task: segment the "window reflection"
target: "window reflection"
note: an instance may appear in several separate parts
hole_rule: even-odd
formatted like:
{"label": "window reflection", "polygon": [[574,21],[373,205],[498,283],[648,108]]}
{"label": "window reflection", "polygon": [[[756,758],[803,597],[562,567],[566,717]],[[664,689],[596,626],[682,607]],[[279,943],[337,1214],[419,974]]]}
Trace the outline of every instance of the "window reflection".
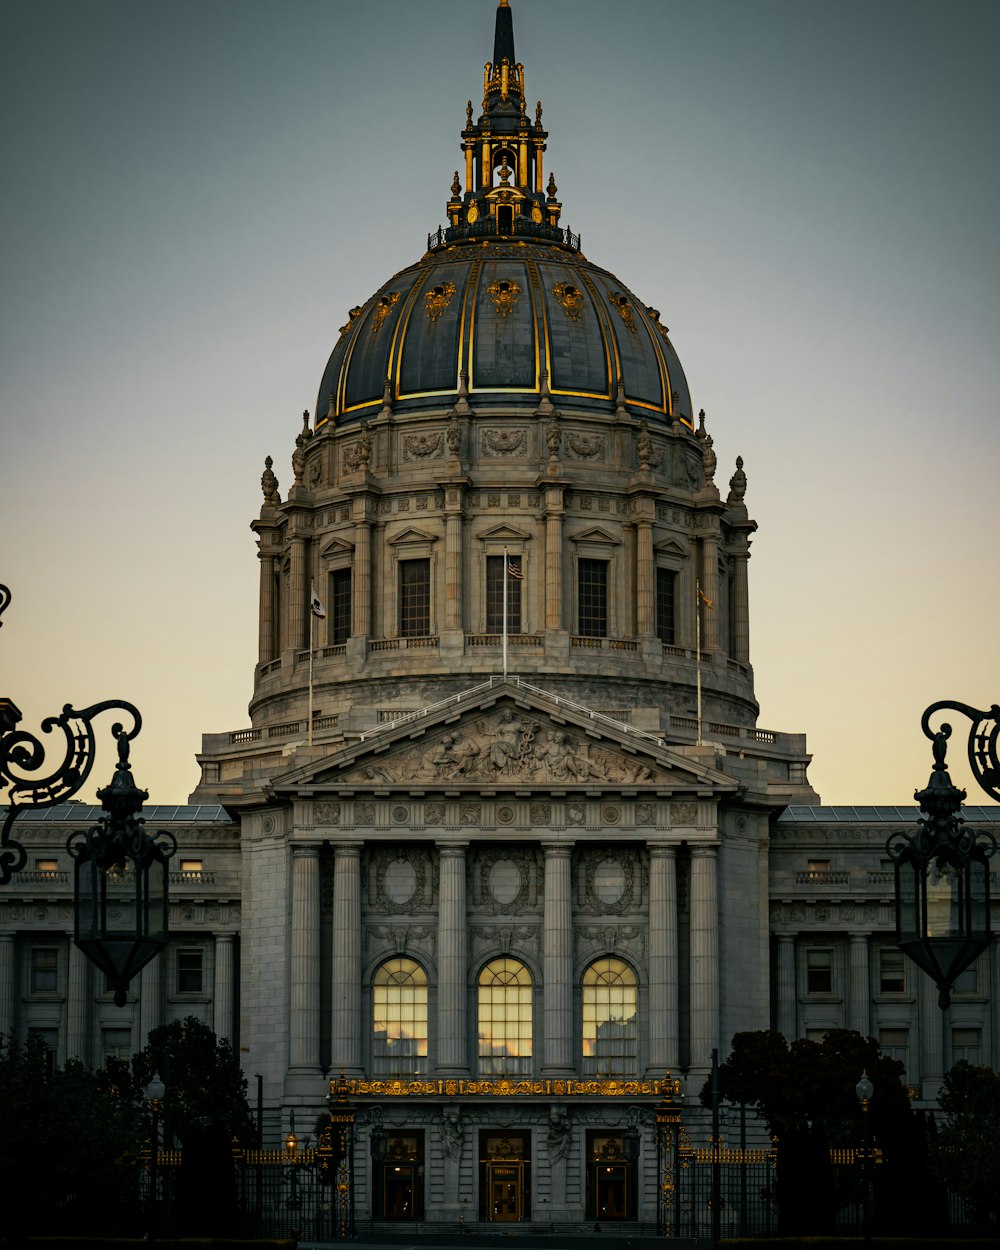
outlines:
{"label": "window reflection", "polygon": [[420,1075],[426,1073],[428,1060],[428,994],[426,973],[414,960],[400,957],[386,961],[376,971],[373,984],[373,1069],[376,1074],[386,1076]]}
{"label": "window reflection", "polygon": [[590,1075],[634,1076],[638,1069],[636,1008],[637,996],[637,982],[633,970],[621,960],[608,957],[594,962],[585,970],[582,986],[582,1035],[584,1072]]}
{"label": "window reflection", "polygon": [[484,967],[479,977],[478,997],[479,1071],[482,1075],[530,1074],[532,1053],[532,980],[529,970],[516,959],[502,958],[492,961]]}

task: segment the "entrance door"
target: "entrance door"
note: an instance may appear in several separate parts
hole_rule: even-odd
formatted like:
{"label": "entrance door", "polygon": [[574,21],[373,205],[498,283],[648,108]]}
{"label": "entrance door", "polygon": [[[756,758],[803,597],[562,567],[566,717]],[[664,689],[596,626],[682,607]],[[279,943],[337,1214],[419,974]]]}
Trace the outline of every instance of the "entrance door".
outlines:
{"label": "entrance door", "polygon": [[522,1215],[522,1165],[518,1163],[490,1163],[488,1167],[489,1217],[492,1222],[520,1221]]}
{"label": "entrance door", "polygon": [[480,1220],[490,1222],[516,1222],[531,1219],[531,1138],[528,1132],[500,1132],[481,1130],[480,1137],[479,1209]]}
{"label": "entrance door", "polygon": [[609,1165],[600,1163],[596,1169],[596,1219],[621,1220],[628,1218],[627,1184],[626,1164]]}
{"label": "entrance door", "polygon": [[409,1220],[414,1218],[414,1181],[412,1165],[390,1165],[385,1167],[383,1174],[383,1218],[390,1220]]}

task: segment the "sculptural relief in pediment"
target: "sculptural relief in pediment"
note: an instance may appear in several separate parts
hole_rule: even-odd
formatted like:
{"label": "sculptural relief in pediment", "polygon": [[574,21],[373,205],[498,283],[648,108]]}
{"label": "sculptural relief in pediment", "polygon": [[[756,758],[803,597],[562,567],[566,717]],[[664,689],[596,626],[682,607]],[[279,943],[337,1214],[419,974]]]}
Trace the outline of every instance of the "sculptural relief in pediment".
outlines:
{"label": "sculptural relief in pediment", "polygon": [[475,783],[515,780],[523,784],[555,785],[632,784],[654,781],[654,774],[645,761],[631,758],[587,740],[564,727],[533,719],[530,715],[511,708],[469,721],[431,740],[348,771],[341,780],[360,783],[424,782]]}

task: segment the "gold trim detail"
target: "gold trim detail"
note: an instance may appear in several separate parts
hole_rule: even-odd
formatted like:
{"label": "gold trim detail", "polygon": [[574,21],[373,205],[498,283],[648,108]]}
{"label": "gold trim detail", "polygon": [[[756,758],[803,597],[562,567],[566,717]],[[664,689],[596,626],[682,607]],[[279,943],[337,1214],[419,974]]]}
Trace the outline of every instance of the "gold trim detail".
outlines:
{"label": "gold trim detail", "polygon": [[471,225],[476,223],[479,218],[479,211],[477,206],[474,202],[467,211],[466,218],[467,223]]}
{"label": "gold trim detail", "polygon": [[512,278],[494,279],[486,289],[494,303],[498,316],[507,317],[518,300],[521,290],[520,284]]}
{"label": "gold trim detail", "polygon": [[672,1078],[636,1080],[604,1078],[583,1081],[567,1079],[513,1079],[505,1078],[474,1080],[454,1079],[422,1080],[371,1080],[364,1078],[346,1080],[347,1093],[356,1096],[399,1097],[430,1096],[476,1096],[495,1097],[554,1096],[621,1097],[678,1097],[680,1084]]}
{"label": "gold trim detail", "polygon": [[379,298],[374,310],[371,333],[375,335],[381,328],[389,314],[400,298],[399,291],[388,293]]}
{"label": "gold trim detail", "polygon": [[449,281],[435,286],[425,293],[425,308],[428,319],[431,323],[435,323],[448,306],[456,291],[455,284]]}
{"label": "gold trim detail", "polygon": [[584,293],[577,287],[570,283],[564,282],[558,282],[551,288],[555,297],[564,310],[566,316],[578,322],[584,303]]}
{"label": "gold trim detail", "polygon": [[627,296],[619,292],[609,294],[609,299],[612,305],[618,312],[631,333],[637,334],[637,327],[635,321],[634,312]]}
{"label": "gold trim detail", "polygon": [[538,204],[534,204],[531,209],[531,220],[537,224],[541,224],[545,218],[541,208]]}

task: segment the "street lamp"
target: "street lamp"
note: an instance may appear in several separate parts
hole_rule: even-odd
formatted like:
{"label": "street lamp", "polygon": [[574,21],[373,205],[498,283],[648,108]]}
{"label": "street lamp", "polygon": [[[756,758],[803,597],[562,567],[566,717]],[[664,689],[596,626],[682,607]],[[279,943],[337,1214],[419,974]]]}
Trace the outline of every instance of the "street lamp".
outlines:
{"label": "street lamp", "polygon": [[76,830],[67,841],[67,851],[75,860],[75,943],[106,976],[113,989],[115,1005],[125,1006],[128,985],[141,969],[166,946],[168,937],[168,861],[176,849],[176,838],[164,830],[150,836],[139,813],[149,793],[135,786],[128,759],[130,735],[117,725],[118,765],[111,784],[96,794],[107,814],[88,830]]}
{"label": "street lamp", "polygon": [[155,1238],[157,1228],[159,1147],[159,1123],[161,1103],[165,1095],[165,1086],[158,1074],[154,1073],[145,1090],[152,1113],[150,1171],[149,1226],[151,1239]]}
{"label": "street lamp", "polygon": [[869,1106],[874,1090],[865,1070],[854,1088],[861,1107],[862,1119],[862,1217],[864,1245],[869,1247],[871,1238],[870,1202],[869,1189],[870,1184],[869,1163],[870,1151]]}
{"label": "street lamp", "polygon": [[928,717],[940,704],[924,713],[923,728],[932,739],[934,764],[926,789],[914,793],[922,814],[918,829],[910,836],[900,831],[890,835],[885,847],[895,867],[896,941],[901,950],[931,977],[939,989],[939,1007],[948,1008],[953,982],[990,943],[990,876],[988,860],[996,851],[996,838],[987,831],[972,832],[959,814],[967,793],[953,785],[944,760],[951,727],[945,723],[936,733],[929,730]]}

